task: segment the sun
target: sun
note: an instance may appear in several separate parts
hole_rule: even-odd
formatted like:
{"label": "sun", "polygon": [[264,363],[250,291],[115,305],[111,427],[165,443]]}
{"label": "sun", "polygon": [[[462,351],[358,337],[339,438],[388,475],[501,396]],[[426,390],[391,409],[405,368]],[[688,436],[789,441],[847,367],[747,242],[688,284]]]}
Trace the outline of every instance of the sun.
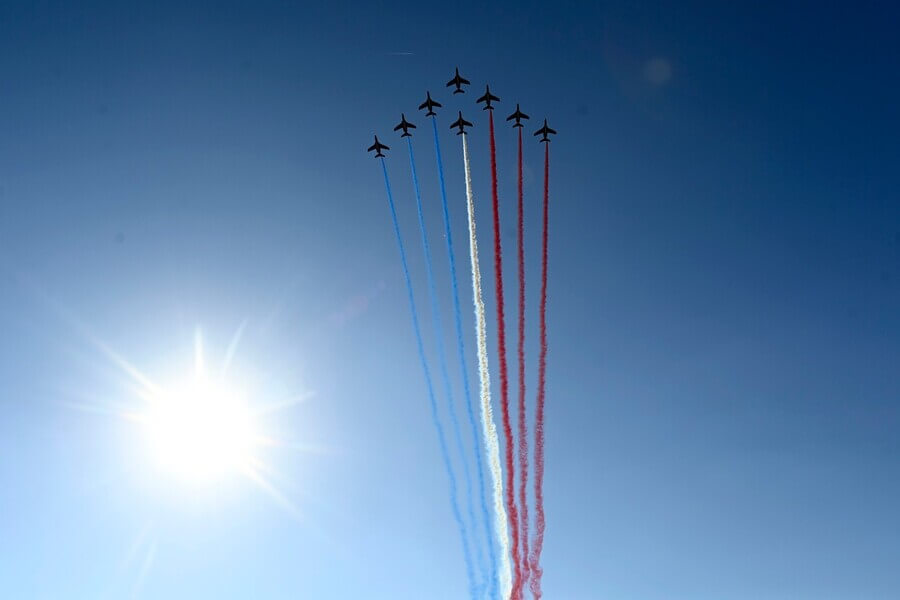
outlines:
{"label": "sun", "polygon": [[[192,496],[202,487],[213,491],[218,498],[219,483],[249,481],[295,518],[302,518],[299,508],[280,488],[280,484],[291,485],[290,478],[282,473],[272,461],[273,455],[284,449],[320,452],[317,447],[272,435],[272,415],[296,406],[310,396],[311,392],[291,394],[285,399],[273,398],[273,391],[283,394],[268,378],[260,378],[257,370],[247,365],[234,365],[234,360],[246,323],[238,327],[221,361],[207,369],[202,338],[199,327],[195,332],[193,366],[188,362],[184,377],[172,377],[168,385],[149,375],[100,340],[92,340],[128,381],[128,393],[133,395],[134,403],[92,402],[73,404],[73,409],[114,414],[136,428],[134,438],[142,443],[146,466],[139,470],[166,489],[174,482],[177,488],[189,488]],[[166,355],[165,364],[181,354],[176,351]]]}
{"label": "sun", "polygon": [[253,414],[239,391],[223,382],[212,379],[199,371],[187,381],[158,391],[151,400],[143,419],[154,458],[161,468],[191,483],[207,483],[235,473],[243,473],[252,467],[254,449],[258,438],[253,421]]}

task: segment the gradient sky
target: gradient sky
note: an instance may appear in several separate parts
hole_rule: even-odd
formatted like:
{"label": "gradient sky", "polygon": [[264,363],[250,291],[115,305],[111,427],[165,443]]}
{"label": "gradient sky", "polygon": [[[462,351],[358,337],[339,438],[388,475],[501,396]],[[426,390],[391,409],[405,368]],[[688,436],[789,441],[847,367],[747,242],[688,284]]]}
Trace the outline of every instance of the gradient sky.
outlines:
{"label": "gradient sky", "polygon": [[[900,239],[897,9],[886,3],[789,2],[767,9],[721,3],[598,3],[591,9],[559,3],[430,3],[313,7],[289,3],[122,3],[3,2],[0,15],[0,596],[12,598],[290,598],[465,598],[465,578],[419,369],[379,165],[363,151],[376,132],[394,149],[387,158],[416,281],[424,279],[406,158],[393,127],[402,111],[420,127],[414,140],[444,300],[449,299],[428,122],[415,110],[428,88],[446,106],[440,121],[459,262],[467,265],[460,146],[446,126],[459,107],[475,125],[470,141],[485,260],[490,260],[486,123],[471,94],[453,98],[442,87],[457,63],[476,89],[490,81],[504,117],[515,105],[560,131],[552,147],[550,355],[547,419],[545,593],[557,600],[884,599],[900,597]],[[294,445],[266,451],[285,503],[242,478],[207,488],[180,485],[149,467],[144,439],[134,424],[97,408],[135,406],[134,387],[112,352],[161,383],[190,370],[195,330],[201,330],[210,362],[219,363],[243,323],[233,371],[266,403],[301,397],[306,400],[266,418],[270,432]],[[507,257],[513,258],[514,133],[502,125],[497,137]],[[537,259],[541,147],[527,140],[526,183],[529,259]],[[461,281],[467,331],[472,332],[468,283]],[[537,269],[529,268],[529,303],[536,307]]]}

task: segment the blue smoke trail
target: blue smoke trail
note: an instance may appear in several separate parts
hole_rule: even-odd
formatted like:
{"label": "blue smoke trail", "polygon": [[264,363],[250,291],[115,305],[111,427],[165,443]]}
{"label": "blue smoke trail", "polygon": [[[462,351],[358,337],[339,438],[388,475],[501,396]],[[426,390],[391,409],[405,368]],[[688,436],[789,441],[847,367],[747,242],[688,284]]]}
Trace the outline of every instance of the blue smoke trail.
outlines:
{"label": "blue smoke trail", "polygon": [[467,416],[472,432],[475,444],[476,466],[480,505],[488,547],[490,570],[489,588],[491,599],[498,600],[497,559],[490,526],[491,522],[486,497],[484,470],[481,441],[472,400],[465,351],[453,242],[438,131],[435,117],[432,118],[435,152],[439,176],[445,233],[452,286],[453,307],[457,342],[457,351],[461,369]]}
{"label": "blue smoke trail", "polygon": [[[461,458],[466,489],[466,499],[468,518],[473,524],[477,522],[475,516],[471,478],[467,457],[454,402],[450,377],[448,373],[442,325],[433,269],[433,263],[427,233],[412,145],[411,138],[407,138],[411,170],[423,248],[436,341],[438,348],[438,361],[445,389],[450,417],[455,441]],[[482,578],[486,576],[483,564],[482,545],[475,543],[477,559]]]}
{"label": "blue smoke trail", "polygon": [[417,348],[425,379],[430,406],[432,421],[437,433],[441,457],[448,477],[451,508],[462,542],[465,564],[471,595],[475,600],[474,587],[474,577],[468,539],[468,533],[460,512],[457,494],[457,486],[448,451],[443,427],[440,421],[430,371],[426,357],[406,254],[398,222],[385,160],[381,159],[392,222],[400,254],[402,267],[406,283],[413,327],[416,339]]}

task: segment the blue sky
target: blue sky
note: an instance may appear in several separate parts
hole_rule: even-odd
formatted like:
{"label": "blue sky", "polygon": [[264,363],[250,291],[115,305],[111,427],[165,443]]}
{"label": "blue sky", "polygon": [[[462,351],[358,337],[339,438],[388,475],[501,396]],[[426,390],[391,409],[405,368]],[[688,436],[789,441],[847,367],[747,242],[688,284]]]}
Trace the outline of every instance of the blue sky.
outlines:
{"label": "blue sky", "polygon": [[[464,598],[465,579],[415,349],[379,165],[363,152],[374,132],[394,148],[388,160],[422,308],[425,290],[407,162],[392,127],[402,111],[421,128],[414,140],[447,312],[449,284],[441,254],[438,191],[426,122],[415,109],[427,89],[446,106],[440,122],[459,263],[466,266],[464,195],[458,140],[446,127],[457,108],[476,124],[470,138],[484,252],[490,247],[486,123],[471,94],[452,99],[442,87],[457,64],[477,89],[490,82],[504,117],[517,101],[535,120],[547,116],[559,135],[553,143],[545,565],[547,599],[894,599],[900,592],[900,477],[900,229],[896,9],[886,4],[787,3],[771,9],[709,3],[429,4],[310,7],[288,3],[122,4],[11,3],[0,6],[0,533],[2,595],[19,598]],[[139,429],[116,414],[82,408],[136,405],[133,384],[103,346],[160,382],[189,371],[198,327],[211,363],[219,363],[243,323],[233,370],[260,402],[305,399],[264,419],[267,431],[293,445],[265,450],[287,505],[241,477],[209,487],[185,486],[153,470]],[[540,147],[530,139],[525,151],[530,307],[536,307]],[[498,145],[506,256],[513,258],[514,133],[500,126]]]}

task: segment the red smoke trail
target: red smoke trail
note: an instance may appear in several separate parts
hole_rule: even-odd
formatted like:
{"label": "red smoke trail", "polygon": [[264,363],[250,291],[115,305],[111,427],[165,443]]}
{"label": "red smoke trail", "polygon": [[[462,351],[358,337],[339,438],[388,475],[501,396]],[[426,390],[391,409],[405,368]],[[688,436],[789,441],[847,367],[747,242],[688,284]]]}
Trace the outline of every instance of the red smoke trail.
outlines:
{"label": "red smoke trail", "polygon": [[528,438],[526,414],[525,355],[525,270],[523,192],[522,128],[518,128],[518,285],[518,389],[518,415],[519,495],[521,538],[522,588],[529,579],[529,522],[527,496],[528,456]]}
{"label": "red smoke trail", "polygon": [[519,547],[519,534],[518,515],[515,498],[514,479],[513,434],[510,421],[508,395],[508,375],[506,357],[505,324],[502,266],[502,252],[497,179],[496,150],[492,112],[489,113],[490,160],[491,164],[494,247],[495,286],[497,309],[499,368],[503,430],[505,439],[506,493],[506,503],[512,538],[512,556],[514,567],[514,578],[510,600],[521,600],[523,583]]}
{"label": "red smoke trail", "polygon": [[549,143],[545,143],[544,185],[543,196],[543,215],[541,293],[539,313],[540,350],[538,372],[538,387],[535,423],[535,480],[534,484],[536,519],[536,529],[533,549],[530,558],[531,581],[530,586],[534,600],[539,600],[542,596],[541,584],[542,570],[540,563],[545,527],[543,496],[544,462],[544,409],[545,401],[547,342],[546,310],[547,298],[549,186]]}

